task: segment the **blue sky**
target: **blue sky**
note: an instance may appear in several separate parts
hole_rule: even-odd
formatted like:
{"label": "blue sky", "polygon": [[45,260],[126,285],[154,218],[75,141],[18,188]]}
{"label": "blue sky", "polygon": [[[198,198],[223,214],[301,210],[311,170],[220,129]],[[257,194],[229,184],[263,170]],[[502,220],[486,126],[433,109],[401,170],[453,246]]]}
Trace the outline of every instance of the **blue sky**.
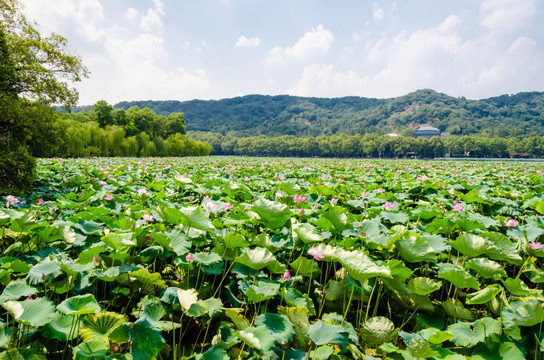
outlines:
{"label": "blue sky", "polygon": [[476,99],[519,92],[544,90],[544,27],[538,21],[544,17],[544,2],[536,0],[459,0],[453,1],[419,0],[375,1],[353,0],[119,0],[22,0],[28,17],[37,21],[43,34],[55,31],[68,38],[72,50],[78,53],[91,72],[90,78],[76,84],[82,106],[105,100],[112,104],[126,100],[171,100],[216,99],[253,94],[283,94],[323,97],[358,96],[382,98],[399,96],[426,87],[451,95]]}

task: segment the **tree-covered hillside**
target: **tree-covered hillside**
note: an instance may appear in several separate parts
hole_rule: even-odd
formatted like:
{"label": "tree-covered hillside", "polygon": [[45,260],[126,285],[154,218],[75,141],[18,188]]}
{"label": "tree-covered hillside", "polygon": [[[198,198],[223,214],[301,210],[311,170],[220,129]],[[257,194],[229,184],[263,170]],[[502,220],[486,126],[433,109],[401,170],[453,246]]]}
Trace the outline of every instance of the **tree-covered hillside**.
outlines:
{"label": "tree-covered hillside", "polygon": [[512,95],[506,95],[480,100],[471,100],[453,97],[427,89],[423,89],[400,97],[388,99],[377,99],[357,97],[327,98],[308,98],[283,95],[277,96],[252,95],[220,100],[162,101],[138,101],[118,103],[115,108],[127,109],[135,105],[141,108],[148,107],[159,114],[167,115],[173,112],[184,113],[188,131],[204,131],[217,132],[225,134],[231,132],[238,136],[259,135],[316,135],[338,133],[355,134],[391,132],[411,133],[411,128],[420,124],[431,124],[442,131],[450,132],[454,135],[473,134],[481,134],[493,136],[511,136],[527,134],[544,135],[544,92],[529,92]]}

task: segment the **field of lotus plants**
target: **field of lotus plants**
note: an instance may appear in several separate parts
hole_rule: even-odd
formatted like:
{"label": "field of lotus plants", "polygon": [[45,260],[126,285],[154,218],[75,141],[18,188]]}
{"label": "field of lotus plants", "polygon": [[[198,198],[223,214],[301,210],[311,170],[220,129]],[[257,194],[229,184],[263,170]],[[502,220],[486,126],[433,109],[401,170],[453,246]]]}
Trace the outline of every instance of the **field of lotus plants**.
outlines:
{"label": "field of lotus plants", "polygon": [[321,159],[213,158],[157,158],[41,159],[38,184],[31,195],[4,193],[0,198],[0,359],[370,359],[543,359],[544,344],[544,261],[544,163],[401,161]]}

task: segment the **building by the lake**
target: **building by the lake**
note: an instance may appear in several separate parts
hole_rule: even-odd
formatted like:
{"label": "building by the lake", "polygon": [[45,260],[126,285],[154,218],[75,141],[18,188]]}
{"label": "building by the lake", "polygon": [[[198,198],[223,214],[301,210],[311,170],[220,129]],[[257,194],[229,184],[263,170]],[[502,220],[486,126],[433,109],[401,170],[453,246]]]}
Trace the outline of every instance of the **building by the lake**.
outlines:
{"label": "building by the lake", "polygon": [[418,127],[414,128],[413,132],[413,136],[414,138],[423,137],[430,138],[434,136],[440,136],[441,134],[440,130],[436,128],[429,125],[423,125]]}

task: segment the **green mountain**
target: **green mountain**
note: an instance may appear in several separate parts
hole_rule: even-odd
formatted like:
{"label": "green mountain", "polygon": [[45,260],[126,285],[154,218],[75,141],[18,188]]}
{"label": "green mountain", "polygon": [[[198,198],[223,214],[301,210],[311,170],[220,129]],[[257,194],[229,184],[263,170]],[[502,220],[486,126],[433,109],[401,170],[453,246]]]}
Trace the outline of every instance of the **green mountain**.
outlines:
{"label": "green mountain", "polygon": [[252,95],[219,100],[163,101],[135,101],[118,103],[114,107],[118,109],[127,109],[133,106],[141,108],[147,107],[159,114],[167,115],[173,112],[183,112],[187,123],[187,131],[199,131],[229,133],[240,136],[267,135],[294,135],[298,136],[342,133],[351,134],[375,132],[400,132],[409,133],[413,127],[422,124],[430,124],[444,132],[449,132],[454,135],[469,134],[484,134],[498,136],[507,136],[528,134],[535,135],[544,135],[544,92],[525,92],[512,95],[505,95],[479,100],[452,97],[429,89],[424,89],[399,97],[387,99],[378,99],[358,97],[324,98],[299,97],[286,95],[276,96]]}

